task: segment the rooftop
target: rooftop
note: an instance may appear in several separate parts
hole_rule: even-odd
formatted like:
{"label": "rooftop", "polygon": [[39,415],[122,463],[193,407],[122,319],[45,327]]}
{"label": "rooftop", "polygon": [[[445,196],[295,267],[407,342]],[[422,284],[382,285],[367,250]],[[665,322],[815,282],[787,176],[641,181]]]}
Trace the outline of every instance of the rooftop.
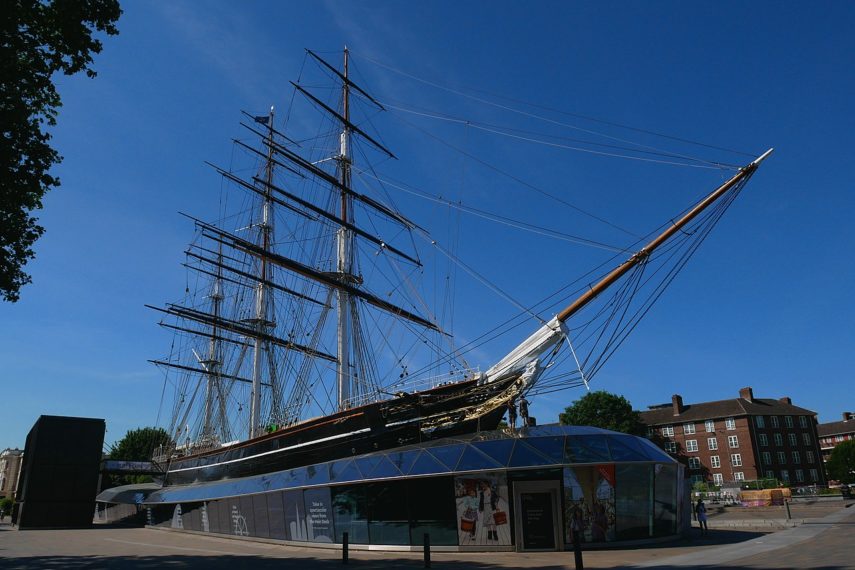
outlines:
{"label": "rooftop", "polygon": [[789,397],[777,399],[754,398],[752,389],[748,387],[742,389],[738,398],[684,405],[681,396],[677,394],[672,397],[672,403],[650,406],[648,410],[640,412],[642,420],[649,425],[655,425],[750,415],[816,415],[815,411],[793,405]]}

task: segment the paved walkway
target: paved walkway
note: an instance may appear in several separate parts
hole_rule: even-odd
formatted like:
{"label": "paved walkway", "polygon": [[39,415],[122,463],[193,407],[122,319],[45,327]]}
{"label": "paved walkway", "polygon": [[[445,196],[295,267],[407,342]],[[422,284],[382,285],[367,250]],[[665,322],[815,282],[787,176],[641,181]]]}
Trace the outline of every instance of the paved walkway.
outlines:
{"label": "paved walkway", "polygon": [[[343,567],[338,551],[290,547],[275,544],[136,528],[99,527],[83,530],[16,531],[7,525],[0,525],[0,568],[11,570],[43,568],[80,569],[84,568],[151,569],[160,568],[251,569],[339,569]],[[584,552],[585,568],[750,568],[755,569],[790,568],[855,569],[855,558],[851,551],[855,508],[848,508],[789,530],[772,533],[750,530],[711,530],[707,537],[693,537],[666,544],[632,549],[589,551]],[[490,568],[531,568],[553,570],[574,568],[572,552],[550,553],[436,553],[432,556],[433,568],[451,570],[476,570]],[[423,568],[421,553],[401,553],[353,551],[349,567],[361,569]]]}

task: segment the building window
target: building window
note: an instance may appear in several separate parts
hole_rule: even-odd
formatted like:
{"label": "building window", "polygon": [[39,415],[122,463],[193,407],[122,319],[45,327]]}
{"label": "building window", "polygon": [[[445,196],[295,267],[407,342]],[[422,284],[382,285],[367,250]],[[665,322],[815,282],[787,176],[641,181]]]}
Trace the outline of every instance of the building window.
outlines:
{"label": "building window", "polygon": [[770,452],[762,452],[761,455],[762,459],[762,463],[767,466],[771,465],[772,463],[772,457]]}
{"label": "building window", "polygon": [[734,480],[737,481],[744,481],[744,476],[743,472],[735,472],[734,475]]}
{"label": "building window", "polygon": [[797,445],[797,437],[795,433],[789,433],[788,436],[789,445],[793,447]]}
{"label": "building window", "polygon": [[786,456],[785,452],[781,451],[777,452],[777,459],[779,464],[786,464]]}
{"label": "building window", "polygon": [[806,432],[802,434],[803,442],[805,446],[810,446],[811,444],[811,438],[810,434]]}
{"label": "building window", "polygon": [[807,416],[799,416],[799,423],[802,428],[807,428],[808,426],[808,420]]}
{"label": "building window", "polygon": [[689,460],[688,464],[690,469],[696,470],[700,469],[701,466],[700,462],[700,458],[696,457],[690,457]]}
{"label": "building window", "polygon": [[818,473],[817,469],[811,469],[809,470],[810,474],[810,477],[812,482],[817,482],[818,480]]}
{"label": "building window", "polygon": [[733,436],[728,436],[728,446],[731,448],[738,448],[739,446],[738,437],[735,435],[731,435]]}
{"label": "building window", "polygon": [[765,475],[767,479],[774,479],[775,477],[774,475],[774,471],[770,470],[767,470]]}
{"label": "building window", "polygon": [[766,434],[758,434],[758,439],[760,446],[764,447],[768,446],[768,438]]}
{"label": "building window", "polygon": [[708,445],[708,449],[712,451],[713,450],[718,450],[717,439],[714,437],[707,439]]}
{"label": "building window", "polygon": [[787,428],[792,428],[794,427],[793,418],[792,416],[786,416],[784,417],[785,421],[785,424]]}
{"label": "building window", "polygon": [[684,425],[683,423],[683,428],[684,434],[690,435],[691,434],[695,434],[695,427],[693,423],[685,423]]}
{"label": "building window", "polygon": [[804,473],[802,469],[796,469],[795,472],[795,477],[797,482],[804,482]]}
{"label": "building window", "polygon": [[677,452],[677,446],[676,442],[675,442],[667,441],[669,442],[665,442],[665,449],[668,453],[672,453],[673,454]]}
{"label": "building window", "polygon": [[690,480],[693,484],[697,483],[701,483],[705,481],[702,475],[692,475]]}
{"label": "building window", "polygon": [[686,450],[689,452],[696,452],[698,451],[698,447],[697,440],[686,440],[685,445],[686,443]]}
{"label": "building window", "polygon": [[781,470],[780,474],[781,476],[781,481],[784,482],[789,482],[790,480],[789,471],[787,470]]}
{"label": "building window", "polygon": [[807,452],[806,450],[806,457],[807,463],[811,464],[815,463],[815,457],[813,451],[808,450]]}
{"label": "building window", "polygon": [[647,437],[650,438],[654,436],[655,434],[655,428],[649,426],[647,429]]}
{"label": "building window", "polygon": [[736,430],[735,419],[732,417],[725,419],[726,429],[729,430]]}
{"label": "building window", "polygon": [[770,416],[771,427],[776,428],[780,427],[778,416]]}
{"label": "building window", "polygon": [[715,424],[714,420],[706,420],[705,423],[705,428],[707,432],[714,432],[715,430]]}
{"label": "building window", "polygon": [[672,426],[665,426],[661,428],[662,434],[664,436],[669,437],[673,437],[674,435],[674,427]]}
{"label": "building window", "polygon": [[720,460],[719,456],[715,455],[710,457],[711,463],[711,467],[714,468],[720,468]]}
{"label": "building window", "polygon": [[719,485],[719,486],[723,484],[723,475],[720,473],[715,473],[714,472],[713,477],[714,484]]}
{"label": "building window", "polygon": [[840,435],[838,435],[834,437],[834,441],[836,442],[840,442],[844,441],[844,436]]}
{"label": "building window", "polygon": [[792,462],[795,464],[799,464],[801,463],[801,459],[799,451],[792,451]]}
{"label": "building window", "polygon": [[760,415],[756,416],[755,417],[755,424],[757,428],[765,428],[765,425],[764,416]]}
{"label": "building window", "polygon": [[780,433],[777,433],[773,434],[775,445],[779,447],[783,446],[783,438],[781,434]]}
{"label": "building window", "polygon": [[738,467],[742,466],[741,454],[731,454],[731,465],[735,467]]}

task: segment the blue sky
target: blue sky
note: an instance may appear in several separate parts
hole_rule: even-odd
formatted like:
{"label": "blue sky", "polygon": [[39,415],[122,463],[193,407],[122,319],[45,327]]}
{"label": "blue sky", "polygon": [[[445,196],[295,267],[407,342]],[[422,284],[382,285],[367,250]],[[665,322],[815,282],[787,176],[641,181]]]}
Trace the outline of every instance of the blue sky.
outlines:
{"label": "blue sky", "polygon": [[[125,2],[119,37],[109,38],[95,62],[98,78],[57,78],[64,103],[53,140],[65,160],[56,170],[63,186],[49,194],[39,218],[47,230],[28,269],[34,278],[17,304],[0,304],[0,382],[6,401],[0,423],[0,448],[23,445],[27,431],[41,413],[107,418],[109,442],[156,419],[163,376],[145,360],[164,355],[170,341],[144,306],[178,299],[187,280],[180,264],[193,227],[176,212],[213,217],[220,183],[202,161],[228,164],[242,109],[261,114],[272,104],[286,109],[292,95],[288,81],[299,77],[307,48],[332,54],[349,45],[358,76],[384,102],[567,137],[580,135],[420,82],[411,77],[521,109],[524,102],[751,153],[777,148],[682,274],[597,378],[594,387],[624,394],[639,409],[681,393],[686,402],[736,397],[740,387],[752,385],[756,397],[789,397],[831,422],[853,407],[849,358],[854,342],[852,293],[855,273],[846,253],[855,246],[849,218],[855,209],[849,165],[855,121],[852,111],[855,7],[847,3],[495,2],[246,2]],[[376,123],[400,158],[386,172],[421,189],[522,220],[619,244],[627,238],[472,162],[400,122],[404,119],[526,181],[634,232],[644,234],[723,180],[720,172],[604,157],[537,145],[391,110]],[[532,302],[593,266],[603,253],[464,217],[460,256],[515,298]],[[470,339],[516,312],[513,306],[459,275],[454,334]],[[744,157],[599,125],[564,115],[562,122],[714,160],[749,161]],[[546,423],[582,392],[575,390],[533,401],[533,414]],[[476,355],[482,370],[523,337],[505,338]],[[442,214],[415,201],[417,221],[437,222]],[[401,207],[413,198],[394,196]],[[297,116],[295,128],[313,117]]]}

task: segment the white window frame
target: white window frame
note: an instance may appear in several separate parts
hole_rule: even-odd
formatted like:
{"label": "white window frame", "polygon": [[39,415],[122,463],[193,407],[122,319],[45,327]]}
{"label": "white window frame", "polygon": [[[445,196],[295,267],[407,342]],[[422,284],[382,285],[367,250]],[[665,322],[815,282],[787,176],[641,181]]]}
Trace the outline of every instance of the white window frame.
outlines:
{"label": "white window frame", "polygon": [[706,420],[705,423],[705,430],[708,432],[714,432],[715,430],[715,421],[713,420]]}
{"label": "white window frame", "polygon": [[674,435],[674,427],[672,426],[663,426],[661,429],[663,437],[664,436],[669,437],[673,437]]}
{"label": "white window frame", "polygon": [[665,450],[669,453],[677,453],[677,443],[672,441],[666,441],[665,444]]}
{"label": "white window frame", "polygon": [[699,470],[701,467],[700,458],[698,457],[690,457],[688,462],[689,468],[689,469],[694,470]]}
{"label": "white window frame", "polygon": [[797,445],[798,445],[797,435],[794,433],[789,433],[788,435],[788,439],[789,445],[793,447]]}
{"label": "white window frame", "polygon": [[745,480],[744,473],[742,472],[734,472],[734,480],[737,481],[743,481]]}
{"label": "white window frame", "polygon": [[795,472],[795,478],[797,482],[804,482],[804,473],[802,469],[796,469]]}
{"label": "white window frame", "polygon": [[760,415],[756,415],[758,416],[755,416],[755,424],[757,428],[765,428],[765,423],[764,416]]}
{"label": "white window frame", "polygon": [[777,454],[777,460],[778,464],[782,465],[786,464],[786,453],[782,451],[778,451]]}
{"label": "white window frame", "polygon": [[764,447],[768,447],[768,438],[766,434],[758,434],[758,439],[760,446]]}
{"label": "white window frame", "polygon": [[728,447],[732,449],[736,449],[740,447],[739,446],[738,436],[734,435],[730,435],[732,436],[728,436]]}
{"label": "white window frame", "polygon": [[794,426],[793,417],[789,415],[785,416],[784,416],[786,428],[793,428]]}
{"label": "white window frame", "polygon": [[688,422],[690,423],[684,423],[683,426],[683,430],[684,434],[689,435],[695,434],[695,427],[694,423]]}
{"label": "white window frame", "polygon": [[767,470],[765,473],[765,477],[768,479],[775,479],[775,475],[773,470]]}
{"label": "white window frame", "polygon": [[730,458],[731,462],[731,466],[736,467],[741,467],[742,463],[741,454],[737,453],[738,454],[731,454]]}
{"label": "white window frame", "polygon": [[772,456],[771,452],[766,451],[761,453],[761,461],[763,465],[768,466],[773,464],[772,461]]}
{"label": "white window frame", "polygon": [[802,435],[802,437],[804,445],[809,446],[811,445],[811,437],[809,433],[805,432]]}
{"label": "white window frame", "polygon": [[735,430],[736,428],[735,418],[733,417],[727,417],[725,421],[726,429],[729,430]]}
{"label": "white window frame", "polygon": [[810,472],[810,477],[812,482],[815,482],[819,480],[818,475],[818,470],[814,468],[813,468],[809,470]]}
{"label": "white window frame", "polygon": [[802,428],[808,428],[808,420],[807,416],[799,416],[799,423]]}
{"label": "white window frame", "polygon": [[782,447],[783,445],[783,437],[781,433],[775,433],[773,434],[774,442],[776,447]]}
{"label": "white window frame", "polygon": [[710,457],[711,465],[711,467],[715,469],[719,469],[721,467],[720,458],[718,455],[715,455]]}
{"label": "white window frame", "polygon": [[713,480],[714,484],[719,485],[719,486],[723,484],[723,475],[720,473],[714,473],[713,476]]}
{"label": "white window frame", "polygon": [[792,463],[795,464],[801,464],[801,457],[799,451],[795,450],[793,451],[792,452]]}
{"label": "white window frame", "polygon": [[789,471],[786,469],[780,471],[781,479],[782,482],[789,482],[790,480]]}
{"label": "white window frame", "polygon": [[777,416],[770,416],[770,423],[772,428],[776,428],[780,427],[779,417]]}
{"label": "white window frame", "polygon": [[687,440],[685,441],[686,449],[687,452],[698,452],[698,447],[697,440],[692,439],[694,440]]}
{"label": "white window frame", "polygon": [[712,451],[717,450],[718,450],[717,438],[713,437],[711,438],[707,438],[708,450]]}
{"label": "white window frame", "polygon": [[806,453],[806,459],[807,463],[811,464],[815,463],[815,456],[813,451],[812,450],[808,450],[804,453]]}

